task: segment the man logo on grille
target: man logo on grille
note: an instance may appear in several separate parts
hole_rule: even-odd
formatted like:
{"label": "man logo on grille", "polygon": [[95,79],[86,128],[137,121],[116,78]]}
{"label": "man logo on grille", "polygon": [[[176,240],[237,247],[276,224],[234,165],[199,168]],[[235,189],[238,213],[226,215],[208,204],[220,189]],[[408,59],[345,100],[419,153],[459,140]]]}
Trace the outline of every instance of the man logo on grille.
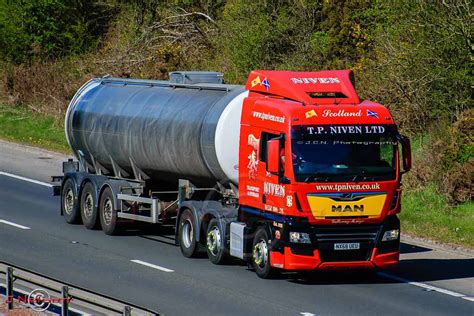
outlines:
{"label": "man logo on grille", "polygon": [[353,205],[355,206],[348,205],[342,206],[344,205],[332,205],[332,212],[361,212],[361,214],[364,210],[364,205]]}

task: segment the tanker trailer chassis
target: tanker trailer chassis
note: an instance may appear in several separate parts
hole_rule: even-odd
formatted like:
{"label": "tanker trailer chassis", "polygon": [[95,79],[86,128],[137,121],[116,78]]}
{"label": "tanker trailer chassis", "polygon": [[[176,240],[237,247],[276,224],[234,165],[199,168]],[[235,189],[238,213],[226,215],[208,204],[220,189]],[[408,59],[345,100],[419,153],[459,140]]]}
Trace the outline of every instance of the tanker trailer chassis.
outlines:
{"label": "tanker trailer chassis", "polygon": [[[53,181],[63,183],[54,187],[55,195],[61,195],[61,215],[65,217],[66,222],[73,224],[83,223],[87,229],[97,229],[101,227],[106,234],[113,235],[122,233],[127,226],[136,222],[141,222],[151,224],[173,224],[175,228],[175,244],[181,247],[182,254],[187,257],[195,257],[204,247],[208,251],[211,261],[217,264],[223,262],[229,251],[230,239],[230,223],[236,221],[238,208],[237,189],[232,184],[230,190],[219,184],[212,188],[200,188],[195,186],[188,180],[180,179],[177,191],[151,191],[145,192],[147,175],[134,165],[132,178],[124,178],[129,175],[114,162],[110,164],[115,167],[110,171],[98,163],[92,158],[93,163],[89,164],[79,153],[79,161],[69,160],[63,163],[63,176],[53,176]],[[190,200],[195,193],[202,193],[219,199],[199,200]],[[211,224],[213,229],[208,229]]]}

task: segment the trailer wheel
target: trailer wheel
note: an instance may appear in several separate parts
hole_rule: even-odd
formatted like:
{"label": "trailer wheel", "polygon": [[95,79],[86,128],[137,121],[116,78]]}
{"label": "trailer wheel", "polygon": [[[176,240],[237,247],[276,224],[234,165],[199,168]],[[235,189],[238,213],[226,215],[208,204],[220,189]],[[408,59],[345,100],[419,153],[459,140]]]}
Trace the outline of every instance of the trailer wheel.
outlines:
{"label": "trailer wheel", "polygon": [[270,262],[270,254],[268,241],[269,239],[266,229],[263,227],[259,227],[256,232],[253,242],[252,261],[256,274],[261,278],[265,279],[272,278],[275,273],[275,269],[271,267]]}
{"label": "trailer wheel", "polygon": [[99,207],[100,219],[100,223],[103,230],[105,234],[110,235],[114,235],[119,234],[122,230],[122,225],[118,222],[117,211],[114,207],[114,202],[113,204],[114,199],[113,194],[110,188],[106,187],[101,195]]}
{"label": "trailer wheel", "polygon": [[80,221],[80,212],[78,208],[75,188],[75,184],[71,179],[67,179],[62,187],[61,202],[62,213],[67,223],[72,224],[78,224]]}
{"label": "trailer wheel", "polygon": [[208,226],[206,237],[206,248],[209,259],[213,264],[220,264],[224,263],[226,258],[225,249],[225,237],[219,225],[218,220],[214,218],[210,222]]}
{"label": "trailer wheel", "polygon": [[80,206],[80,212],[83,224],[88,229],[95,229],[99,227],[99,222],[97,206],[96,195],[95,189],[93,183],[87,182],[84,186],[81,193]]}
{"label": "trailer wheel", "polygon": [[193,215],[189,209],[185,209],[182,214],[180,218],[178,235],[180,247],[182,254],[186,257],[190,258],[196,256],[198,252],[198,247],[195,236],[196,228],[194,224]]}

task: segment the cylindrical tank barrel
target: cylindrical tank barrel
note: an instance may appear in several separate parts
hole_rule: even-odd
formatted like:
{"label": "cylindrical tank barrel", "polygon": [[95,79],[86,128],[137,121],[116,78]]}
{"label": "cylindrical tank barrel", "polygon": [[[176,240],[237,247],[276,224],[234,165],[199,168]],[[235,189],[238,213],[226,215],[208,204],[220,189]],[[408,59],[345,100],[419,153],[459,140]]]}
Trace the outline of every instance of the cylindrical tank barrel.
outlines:
{"label": "cylindrical tank barrel", "polygon": [[180,179],[188,179],[197,185],[206,186],[213,186],[218,182],[232,182],[237,185],[238,177],[238,153],[241,113],[243,100],[248,94],[242,86],[219,84],[191,84],[162,81],[104,78],[90,80],[77,92],[70,104],[66,114],[65,125],[67,139],[76,156],[81,156],[92,165],[97,162],[111,172],[114,164],[133,176],[133,165],[163,187],[167,184],[174,184]]}

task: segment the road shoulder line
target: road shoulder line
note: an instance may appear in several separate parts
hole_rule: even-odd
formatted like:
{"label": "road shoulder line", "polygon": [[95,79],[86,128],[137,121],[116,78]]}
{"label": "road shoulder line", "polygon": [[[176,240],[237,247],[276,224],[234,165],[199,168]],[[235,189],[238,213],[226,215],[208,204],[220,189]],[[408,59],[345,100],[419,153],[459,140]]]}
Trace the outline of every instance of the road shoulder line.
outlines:
{"label": "road shoulder line", "polygon": [[407,279],[398,276],[383,272],[378,272],[378,275],[390,279],[397,281],[426,289],[431,291],[435,291],[441,293],[455,297],[461,298],[469,301],[473,301],[474,303],[474,297],[470,297],[464,294],[445,289],[434,286],[419,282],[411,281]]}

